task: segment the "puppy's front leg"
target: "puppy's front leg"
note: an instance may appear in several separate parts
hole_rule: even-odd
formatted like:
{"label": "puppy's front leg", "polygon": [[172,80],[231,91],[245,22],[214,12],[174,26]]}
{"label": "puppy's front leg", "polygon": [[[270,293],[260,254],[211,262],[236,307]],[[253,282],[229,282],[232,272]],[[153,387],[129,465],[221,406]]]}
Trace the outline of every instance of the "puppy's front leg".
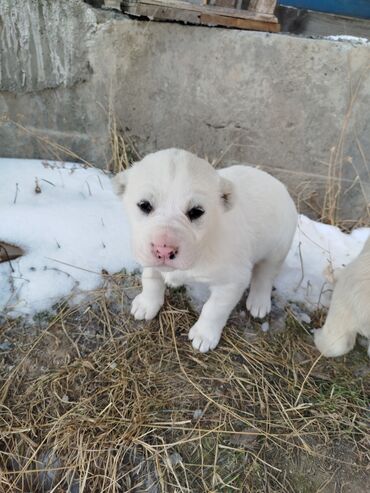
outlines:
{"label": "puppy's front leg", "polygon": [[201,352],[206,352],[210,349],[214,349],[217,345],[221,337],[222,331],[231,312],[240,299],[246,286],[237,284],[229,284],[225,285],[213,286],[210,289],[211,293],[209,298],[202,308],[201,314],[198,320],[191,329],[189,333],[189,338],[192,342],[193,347]]}
{"label": "puppy's front leg", "polygon": [[153,268],[144,268],[142,275],[142,292],[136,296],[132,303],[131,314],[138,320],[151,320],[156,316],[164,302],[165,283],[160,272]]}

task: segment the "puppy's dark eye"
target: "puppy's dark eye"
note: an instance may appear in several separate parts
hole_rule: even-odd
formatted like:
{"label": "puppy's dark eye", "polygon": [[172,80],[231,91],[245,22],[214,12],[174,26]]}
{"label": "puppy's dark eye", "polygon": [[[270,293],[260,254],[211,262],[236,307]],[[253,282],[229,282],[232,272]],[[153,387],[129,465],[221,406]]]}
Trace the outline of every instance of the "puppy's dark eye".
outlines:
{"label": "puppy's dark eye", "polygon": [[204,213],[205,212],[203,208],[199,206],[196,206],[188,210],[186,214],[190,221],[194,221],[200,218]]}
{"label": "puppy's dark eye", "polygon": [[153,209],[153,207],[149,201],[143,200],[137,204],[137,205],[144,214],[148,214],[147,215],[151,213]]}

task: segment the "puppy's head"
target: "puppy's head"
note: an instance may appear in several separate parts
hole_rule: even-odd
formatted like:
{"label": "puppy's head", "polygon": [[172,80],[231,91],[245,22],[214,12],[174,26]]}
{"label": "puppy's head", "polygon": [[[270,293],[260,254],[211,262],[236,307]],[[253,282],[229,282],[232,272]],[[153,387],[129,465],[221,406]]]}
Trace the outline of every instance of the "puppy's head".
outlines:
{"label": "puppy's head", "polygon": [[221,215],[232,207],[233,194],[232,183],[220,176],[208,162],[186,151],[174,149],[169,149],[147,155],[143,160],[135,164],[129,169],[115,176],[113,184],[117,194],[121,196],[132,228],[133,251],[136,258],[144,267],[160,267],[164,270],[173,269],[187,270],[195,264],[207,245],[211,245],[216,232]]}

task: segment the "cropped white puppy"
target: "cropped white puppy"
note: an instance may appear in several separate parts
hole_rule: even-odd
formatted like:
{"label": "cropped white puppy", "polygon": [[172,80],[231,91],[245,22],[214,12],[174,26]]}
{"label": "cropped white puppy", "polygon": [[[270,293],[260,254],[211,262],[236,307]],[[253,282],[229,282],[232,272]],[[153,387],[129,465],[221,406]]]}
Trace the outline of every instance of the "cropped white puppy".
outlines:
{"label": "cropped white puppy", "polygon": [[168,149],[148,155],[128,170],[118,174],[114,180],[117,193],[121,195],[131,225],[134,256],[143,267],[142,280],[142,292],[134,299],[131,312],[136,319],[151,319],[156,316],[164,301],[165,284],[178,286],[189,283],[205,283],[209,288],[209,298],[204,305],[199,318],[188,334],[194,348],[204,352],[217,346],[228,317],[246,289],[250,285],[247,307],[254,317],[264,317],[271,310],[271,293],[273,282],[288,252],[296,229],[297,215],[295,206],[285,187],[276,179],[261,170],[240,165],[216,171],[208,162],[186,151],[175,149]]}
{"label": "cropped white puppy", "polygon": [[[363,249],[358,257],[340,272],[337,283],[334,289],[326,321],[322,329],[316,330],[314,334],[314,339],[316,346],[322,354],[328,357],[335,357],[340,356],[350,351],[354,347],[357,333],[370,339],[370,237],[365,244]],[[368,354],[370,358],[370,346],[369,344]]]}

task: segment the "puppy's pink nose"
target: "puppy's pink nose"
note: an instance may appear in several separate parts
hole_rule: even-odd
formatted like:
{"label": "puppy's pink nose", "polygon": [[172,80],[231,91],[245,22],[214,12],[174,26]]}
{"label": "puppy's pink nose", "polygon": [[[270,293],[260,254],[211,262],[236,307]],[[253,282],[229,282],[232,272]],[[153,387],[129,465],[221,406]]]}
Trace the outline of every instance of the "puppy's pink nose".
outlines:
{"label": "puppy's pink nose", "polygon": [[158,245],[152,244],[152,251],[155,256],[159,259],[166,260],[170,259],[171,260],[175,259],[175,258],[178,253],[178,247],[163,245]]}

